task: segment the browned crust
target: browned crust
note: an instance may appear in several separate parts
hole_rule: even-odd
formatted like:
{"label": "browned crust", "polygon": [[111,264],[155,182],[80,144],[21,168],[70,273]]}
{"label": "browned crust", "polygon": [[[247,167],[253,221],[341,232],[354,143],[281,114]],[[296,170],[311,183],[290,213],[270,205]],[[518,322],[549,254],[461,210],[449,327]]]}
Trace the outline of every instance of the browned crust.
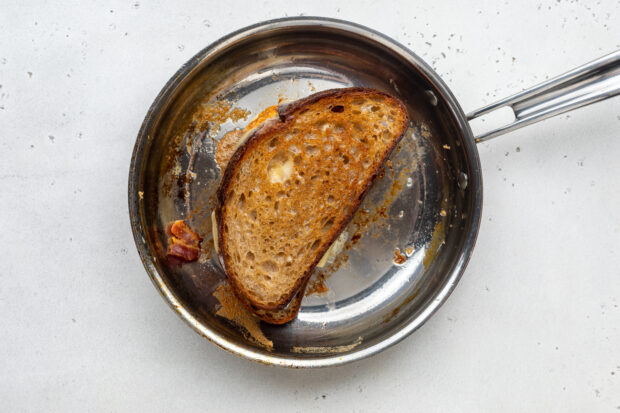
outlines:
{"label": "browned crust", "polygon": [[[308,283],[307,281],[306,284],[301,287],[297,293],[283,309],[275,310],[266,310],[254,308],[253,306],[244,299],[240,299],[243,304],[258,318],[270,324],[285,324],[295,318],[299,311],[306,287]],[[240,296],[236,293],[238,298]]]}
{"label": "browned crust", "polygon": [[[233,289],[242,302],[247,302],[250,309],[255,308],[272,311],[284,309],[297,293],[303,293],[299,288],[305,287],[316,266],[327,250],[348,224],[373,183],[383,165],[402,138],[408,127],[409,121],[407,110],[400,100],[384,92],[368,88],[356,87],[352,88],[332,89],[317,93],[289,104],[283,105],[278,108],[279,119],[272,119],[257,127],[235,152],[229,161],[222,178],[217,194],[218,202],[216,208],[216,215],[218,227],[218,245],[220,260]],[[225,257],[226,248],[223,239],[224,220],[222,216],[222,207],[225,203],[227,190],[235,173],[238,162],[256,143],[262,137],[286,128],[295,112],[324,98],[336,98],[352,93],[359,93],[367,95],[374,94],[379,94],[391,100],[400,107],[405,116],[402,129],[372,173],[366,181],[364,190],[355,202],[349,213],[344,219],[330,240],[321,249],[316,252],[314,260],[303,275],[298,279],[288,297],[275,305],[265,305],[253,302],[251,298],[242,295],[243,289],[235,279],[235,275],[230,273],[227,268]]]}
{"label": "browned crust", "polygon": [[375,89],[359,87],[353,87],[349,88],[331,89],[316,93],[305,98],[289,103],[278,106],[278,115],[283,123],[290,118],[292,114],[298,110],[301,110],[304,106],[308,106],[324,98],[338,98],[348,94],[356,93],[369,94],[376,94],[381,95],[393,101],[398,104],[406,115],[408,115],[406,109],[402,102],[391,95]]}

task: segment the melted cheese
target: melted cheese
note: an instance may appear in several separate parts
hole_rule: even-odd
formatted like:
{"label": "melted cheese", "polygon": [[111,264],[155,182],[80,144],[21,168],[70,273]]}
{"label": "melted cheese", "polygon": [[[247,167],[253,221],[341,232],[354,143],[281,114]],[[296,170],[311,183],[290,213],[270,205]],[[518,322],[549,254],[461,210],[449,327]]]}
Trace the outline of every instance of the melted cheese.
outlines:
{"label": "melted cheese", "polygon": [[245,131],[250,130],[255,128],[267,120],[274,118],[278,116],[278,105],[268,107],[261,112],[246,126]]}
{"label": "melted cheese", "polygon": [[293,160],[289,158],[286,162],[274,165],[268,169],[268,173],[269,177],[271,183],[283,183],[291,177],[293,170]]}
{"label": "melted cheese", "polygon": [[348,233],[344,230],[340,235],[332,244],[325,253],[317,265],[317,267],[322,268],[326,265],[329,260],[338,256],[342,251],[348,238]]}
{"label": "melted cheese", "polygon": [[268,120],[275,118],[278,116],[277,106],[270,106],[258,114],[243,130],[243,134],[236,144],[235,147],[235,151],[244,143],[247,141],[247,140],[258,127]]}
{"label": "melted cheese", "polygon": [[214,245],[216,253],[217,254],[219,258],[218,236],[217,221],[215,214],[215,211],[212,211],[211,216],[212,230]]}

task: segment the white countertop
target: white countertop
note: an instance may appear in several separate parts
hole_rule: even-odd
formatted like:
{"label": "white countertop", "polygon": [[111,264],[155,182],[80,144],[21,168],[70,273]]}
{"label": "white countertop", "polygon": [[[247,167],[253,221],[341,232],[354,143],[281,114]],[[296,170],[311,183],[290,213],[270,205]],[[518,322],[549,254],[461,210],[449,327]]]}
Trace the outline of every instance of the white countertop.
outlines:
{"label": "white countertop", "polygon": [[369,26],[401,41],[428,61],[444,77],[466,112],[620,48],[620,1],[601,1],[425,2],[403,1],[390,5],[367,1],[121,2],[27,2],[4,0],[0,16],[0,224],[3,234],[0,274],[0,411],[261,411],[563,411],[620,411],[620,98],[611,99],[520,130],[479,146],[485,184],[484,212],[477,245],[463,279],[451,298],[425,326],[401,343],[372,358],[337,368],[297,371],[258,365],[232,355],[196,335],[165,303],[148,278],[135,249],[128,219],[127,180],[130,157],[138,129],[151,102],[170,76],[195,53],[224,34],[264,19],[304,14],[337,17]]}

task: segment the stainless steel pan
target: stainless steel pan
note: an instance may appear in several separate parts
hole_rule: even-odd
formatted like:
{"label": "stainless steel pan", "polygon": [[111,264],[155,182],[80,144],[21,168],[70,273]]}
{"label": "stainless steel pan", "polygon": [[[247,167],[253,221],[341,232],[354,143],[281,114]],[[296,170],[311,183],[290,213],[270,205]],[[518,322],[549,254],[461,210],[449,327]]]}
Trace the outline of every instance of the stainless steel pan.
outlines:
{"label": "stainless steel pan", "polygon": [[[146,116],[136,141],[129,176],[129,205],[132,228],[139,254],[151,279],[173,309],[200,334],[229,351],[249,359],[269,364],[297,367],[315,367],[341,364],[367,357],[393,345],[420,327],[446,300],[462,275],[476,241],[482,206],[482,180],[476,143],[537,121],[620,93],[620,52],[616,52],[531,89],[466,115],[444,82],[422,59],[390,38],[365,27],[343,21],[320,18],[292,18],[264,22],[230,34],[198,53],[173,76],[157,97]],[[248,337],[248,332],[235,322],[216,314],[221,303],[212,294],[225,278],[214,258],[180,266],[165,258],[165,225],[174,219],[185,218],[207,239],[210,229],[209,206],[221,172],[214,162],[214,141],[226,130],[243,125],[252,118],[223,124],[221,128],[193,129],[191,118],[197,108],[210,102],[230,102],[255,114],[282,98],[295,99],[323,89],[355,85],[374,87],[398,96],[406,103],[412,122],[408,134],[394,153],[384,175],[375,184],[362,205],[359,219],[347,229],[350,238],[358,227],[366,227],[360,240],[345,252],[349,260],[327,279],[328,293],[307,296],[297,319],[283,326],[259,325],[261,335],[274,345],[269,348]],[[511,107],[516,119],[508,125],[475,137],[468,121],[502,107]],[[407,256],[403,264],[393,258],[398,257]]]}

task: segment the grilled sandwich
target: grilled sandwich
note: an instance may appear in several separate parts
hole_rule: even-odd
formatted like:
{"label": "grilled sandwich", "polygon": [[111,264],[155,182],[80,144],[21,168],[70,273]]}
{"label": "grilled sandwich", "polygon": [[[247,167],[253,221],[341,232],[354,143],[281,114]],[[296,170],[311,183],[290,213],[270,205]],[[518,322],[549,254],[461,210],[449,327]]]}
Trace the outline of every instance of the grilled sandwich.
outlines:
{"label": "grilled sandwich", "polygon": [[398,99],[377,90],[362,88],[344,88],[321,92],[295,102],[277,107],[247,128],[226,165],[217,194],[218,200],[213,219],[214,236],[219,258],[235,294],[256,316],[269,323],[280,324],[292,320],[299,310],[306,286],[313,271],[352,217],[384,163],[407,129],[409,120],[405,107]]}

